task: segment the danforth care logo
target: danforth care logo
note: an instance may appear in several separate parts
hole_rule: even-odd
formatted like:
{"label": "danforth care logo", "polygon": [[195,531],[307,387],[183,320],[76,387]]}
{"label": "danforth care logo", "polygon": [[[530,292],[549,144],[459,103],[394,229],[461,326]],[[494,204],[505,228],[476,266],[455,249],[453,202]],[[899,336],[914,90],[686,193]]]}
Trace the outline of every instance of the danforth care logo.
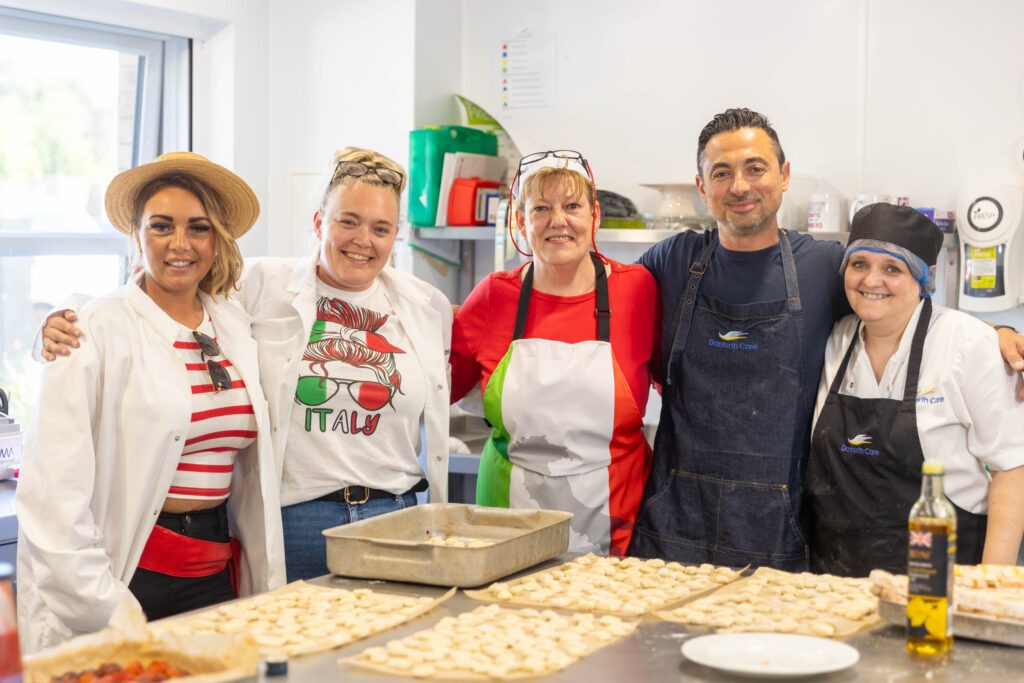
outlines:
{"label": "danforth care logo", "polygon": [[752,351],[757,350],[757,344],[745,341],[748,336],[745,332],[733,330],[718,333],[718,339],[712,338],[708,338],[708,345],[716,348],[733,350]]}
{"label": "danforth care logo", "polygon": [[878,456],[880,451],[870,447],[872,440],[871,436],[864,434],[857,434],[856,436],[847,438],[846,443],[841,446],[840,450],[844,453],[871,456]]}

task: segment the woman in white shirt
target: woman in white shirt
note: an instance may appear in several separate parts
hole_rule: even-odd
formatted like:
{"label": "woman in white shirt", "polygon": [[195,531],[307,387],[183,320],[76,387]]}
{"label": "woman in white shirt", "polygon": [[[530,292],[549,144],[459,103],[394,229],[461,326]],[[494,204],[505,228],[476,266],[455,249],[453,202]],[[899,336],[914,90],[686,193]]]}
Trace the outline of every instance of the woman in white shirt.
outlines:
{"label": "woman in white shirt", "polygon": [[269,424],[248,314],[227,296],[241,275],[242,260],[235,240],[250,228],[260,212],[255,194],[240,177],[196,154],[178,151],[116,176],[106,191],[106,211],[112,223],[136,245],[140,269],[129,284],[82,307],[78,321],[89,344],[43,368],[38,406],[29,425],[16,500],[18,520],[19,625],[25,653],[104,627],[120,601],[135,598],[151,620],[283,585],[284,569],[276,470],[270,446]]}
{"label": "woman in white shirt", "polygon": [[[389,264],[399,225],[400,196],[407,180],[405,170],[393,160],[370,150],[345,148],[334,153],[327,187],[312,223],[319,246],[311,257],[247,259],[239,298],[253,317],[253,333],[258,341],[261,377],[269,400],[275,450],[281,470],[281,498],[288,580],[308,579],[328,573],[324,529],[416,505],[416,493],[428,489],[431,502],[447,501],[449,360],[452,312],[448,299],[432,285]],[[421,432],[425,441],[424,462],[420,463]]]}
{"label": "woman in white shirt", "polygon": [[912,208],[880,203],[864,208],[854,216],[842,270],[847,296],[855,313],[838,322],[830,338],[818,398],[806,486],[813,516],[811,563],[812,571],[864,577],[875,567],[903,574],[906,569],[907,525],[910,508],[919,495],[923,458],[937,460],[945,464],[945,493],[958,511],[957,561],[963,564],[1016,562],[1024,525],[1024,405],[1013,401],[1015,377],[1007,373],[997,353],[997,334],[986,324],[962,312],[933,305],[934,269],[944,236],[932,222]]}

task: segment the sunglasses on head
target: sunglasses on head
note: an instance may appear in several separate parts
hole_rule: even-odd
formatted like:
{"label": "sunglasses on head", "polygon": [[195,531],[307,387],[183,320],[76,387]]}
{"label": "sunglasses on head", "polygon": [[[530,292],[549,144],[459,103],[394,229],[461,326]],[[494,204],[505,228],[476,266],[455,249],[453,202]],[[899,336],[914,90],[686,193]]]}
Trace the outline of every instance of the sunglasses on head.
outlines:
{"label": "sunglasses on head", "polygon": [[387,184],[397,186],[401,185],[403,178],[403,174],[395,170],[382,166],[370,166],[361,162],[349,161],[339,161],[336,166],[333,176],[335,179],[342,176],[360,177],[368,173],[373,173],[378,179]]}
{"label": "sunglasses on head", "polygon": [[216,393],[223,389],[230,389],[232,382],[227,369],[207,356],[215,357],[221,355],[221,351],[216,341],[212,338],[198,331],[193,331],[192,333],[200,349],[202,359],[205,363],[214,393]]}
{"label": "sunglasses on head", "polygon": [[521,158],[514,178],[510,186],[514,195],[519,197],[519,182],[528,172],[528,167],[551,158],[555,160],[555,165],[560,165],[564,168],[568,168],[570,162],[577,164],[593,182],[594,178],[588,162],[579,152],[572,150],[551,150],[529,154]]}

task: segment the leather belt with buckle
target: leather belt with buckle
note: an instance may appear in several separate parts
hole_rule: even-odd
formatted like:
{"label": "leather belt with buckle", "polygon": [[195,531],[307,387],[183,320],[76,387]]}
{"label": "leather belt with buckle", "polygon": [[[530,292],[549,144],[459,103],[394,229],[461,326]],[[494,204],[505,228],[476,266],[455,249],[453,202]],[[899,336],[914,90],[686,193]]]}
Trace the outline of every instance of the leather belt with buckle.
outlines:
{"label": "leather belt with buckle", "polygon": [[410,489],[402,494],[395,494],[388,491],[376,489],[358,485],[346,487],[319,497],[315,500],[352,504],[363,504],[372,499],[393,498],[397,495],[405,495],[405,493],[416,493],[427,489],[427,481],[423,479]]}

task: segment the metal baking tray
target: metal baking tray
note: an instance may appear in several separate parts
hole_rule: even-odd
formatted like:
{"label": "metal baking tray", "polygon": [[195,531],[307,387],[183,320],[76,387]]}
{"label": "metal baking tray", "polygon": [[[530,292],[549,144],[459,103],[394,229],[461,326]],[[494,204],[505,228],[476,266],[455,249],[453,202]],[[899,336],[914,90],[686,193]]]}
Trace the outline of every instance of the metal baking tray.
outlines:
{"label": "metal baking tray", "polygon": [[[552,510],[521,510],[462,504],[445,503],[418,505],[372,518],[324,530],[328,569],[335,574],[371,579],[379,579],[443,586],[470,587],[486,584],[564,553],[568,547],[570,513]],[[436,545],[429,539],[439,537],[484,541],[487,545],[476,547]]]}
{"label": "metal baking tray", "polygon": [[[997,619],[976,614],[954,612],[953,621],[954,638],[964,637],[968,639],[1024,647],[1024,623]],[[879,614],[888,623],[898,625],[906,625],[906,605],[879,598]]]}

